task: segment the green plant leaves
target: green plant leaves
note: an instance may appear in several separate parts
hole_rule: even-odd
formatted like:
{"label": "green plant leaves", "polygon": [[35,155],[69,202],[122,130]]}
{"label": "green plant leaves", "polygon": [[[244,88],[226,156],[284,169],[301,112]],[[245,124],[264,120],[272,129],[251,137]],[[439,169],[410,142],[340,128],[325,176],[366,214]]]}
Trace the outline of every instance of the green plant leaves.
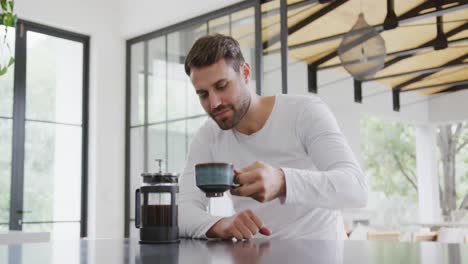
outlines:
{"label": "green plant leaves", "polygon": [[363,161],[365,170],[370,179],[371,189],[383,192],[386,196],[399,195],[411,201],[417,201],[417,192],[408,179],[405,174],[415,181],[414,177],[416,165],[415,154],[415,147],[414,128],[408,125],[385,121],[374,117],[369,117],[361,120],[361,126]]}
{"label": "green plant leaves", "polygon": [[14,57],[10,57],[8,64],[2,67],[0,67],[0,76],[4,75],[4,73],[5,75],[9,67],[13,65],[15,61]]}
{"label": "green plant leaves", "polygon": [[9,0],[0,0],[0,4],[2,8],[2,9],[5,13],[9,12],[12,13],[14,8],[14,2],[11,0],[7,1]]}
{"label": "green plant leaves", "polygon": [[4,26],[12,26],[14,25],[14,21],[13,14],[11,13],[5,13],[3,17],[3,21],[2,21]]}
{"label": "green plant leaves", "polygon": [[8,12],[8,9],[7,0],[1,0],[0,2],[1,6],[4,11],[4,12]]}
{"label": "green plant leaves", "polygon": [[8,67],[14,64],[15,60],[14,57],[10,57],[10,59],[7,67]]}
{"label": "green plant leaves", "polygon": [[[0,14],[0,23],[4,25],[5,27],[5,39],[7,35],[7,31],[9,27],[13,27],[16,23],[17,19],[17,17],[13,12],[14,8],[14,4],[13,0],[0,0],[0,5],[2,9],[2,14]],[[15,60],[13,56],[11,56],[7,64],[3,66],[4,65],[0,66],[0,76],[4,75],[7,72],[8,68],[14,64]],[[4,40],[3,45],[7,45],[8,50],[9,48],[8,43]]]}
{"label": "green plant leaves", "polygon": [[0,76],[4,75],[7,71],[8,67],[9,66],[4,66],[6,67],[0,67]]}
{"label": "green plant leaves", "polygon": [[12,0],[8,1],[9,0],[0,0],[0,5],[2,8],[3,12],[0,16],[0,23],[1,23],[5,26],[10,27],[14,26],[17,20],[17,17],[14,13],[13,15],[14,4]]}

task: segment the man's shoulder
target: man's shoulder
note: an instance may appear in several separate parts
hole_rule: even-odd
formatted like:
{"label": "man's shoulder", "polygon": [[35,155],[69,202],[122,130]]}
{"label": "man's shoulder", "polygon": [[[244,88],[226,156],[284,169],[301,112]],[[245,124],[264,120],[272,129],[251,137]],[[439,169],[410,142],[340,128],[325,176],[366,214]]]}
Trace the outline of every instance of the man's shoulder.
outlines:
{"label": "man's shoulder", "polygon": [[295,95],[287,94],[280,94],[282,95],[277,95],[277,97],[281,103],[282,104],[287,108],[285,109],[295,109],[299,110],[302,109],[318,104],[323,104],[323,101],[316,95],[299,95],[293,94]]}

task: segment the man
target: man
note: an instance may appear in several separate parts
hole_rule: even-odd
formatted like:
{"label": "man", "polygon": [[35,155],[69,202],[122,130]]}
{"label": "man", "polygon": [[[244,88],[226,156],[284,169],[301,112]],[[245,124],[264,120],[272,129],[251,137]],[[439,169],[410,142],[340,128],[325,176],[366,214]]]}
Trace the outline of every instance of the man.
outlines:
{"label": "man", "polygon": [[[367,181],[333,116],[324,103],[316,96],[281,95],[264,97],[256,95],[250,88],[251,69],[242,56],[238,42],[232,38],[218,34],[200,38],[194,44],[185,60],[185,70],[194,86],[203,108],[211,118],[199,130],[192,141],[186,166],[180,180],[179,209],[180,236],[198,238],[249,239],[259,233],[284,238],[299,238],[340,240],[346,238],[340,209],[362,207],[367,204]],[[212,216],[205,211],[209,201],[195,185],[194,164],[208,162],[227,162],[234,163],[237,183],[241,186],[231,190],[231,197],[236,214],[229,217]]]}

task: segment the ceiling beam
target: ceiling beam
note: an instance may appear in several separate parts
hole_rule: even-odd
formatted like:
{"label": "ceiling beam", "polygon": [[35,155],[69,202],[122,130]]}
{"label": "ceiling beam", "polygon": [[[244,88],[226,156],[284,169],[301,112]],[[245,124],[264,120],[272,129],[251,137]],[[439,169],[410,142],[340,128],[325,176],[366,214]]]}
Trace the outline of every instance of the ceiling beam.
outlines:
{"label": "ceiling beam", "polygon": [[[434,49],[437,50],[441,50],[447,48],[448,45],[446,36],[443,29],[443,16],[437,16],[436,21],[436,25],[437,33],[436,38],[434,44]],[[441,10],[442,6],[442,0],[436,0],[436,6],[437,10]]]}
{"label": "ceiling beam", "polygon": [[[313,22],[327,14],[343,4],[350,0],[336,0],[314,13],[288,28],[288,36],[293,34],[309,24]],[[281,33],[279,33],[268,39],[269,40],[264,41],[262,45],[264,50],[280,41],[281,37]]]}
{"label": "ceiling beam", "polygon": [[[453,29],[446,33],[445,32],[445,37],[448,38],[453,36],[467,29],[468,29],[468,22],[465,23]],[[386,62],[385,63],[383,69],[384,69],[400,61],[408,58],[413,56],[414,54],[415,53],[397,57]],[[426,42],[415,48],[416,49],[425,49],[430,47],[434,47],[434,45],[436,42],[437,36],[436,38]],[[453,42],[454,41],[448,41],[449,44]]]}
{"label": "ceiling beam", "polygon": [[464,84],[466,85],[455,85],[441,91],[436,92],[431,94],[431,95],[433,94],[437,94],[449,92],[456,92],[461,90],[465,90],[468,89],[468,85]]}
{"label": "ceiling beam", "polygon": [[383,27],[384,30],[389,30],[398,27],[398,18],[394,10],[394,0],[387,0],[387,12],[386,16],[384,20]]}
{"label": "ceiling beam", "polygon": [[458,63],[460,62],[454,62],[456,63],[441,66],[423,69],[405,72],[383,76],[363,80],[363,82],[375,81],[379,80],[392,78],[415,74],[419,73],[421,74],[432,73],[452,68],[457,67],[468,66],[468,62],[464,62]]}
{"label": "ceiling beam", "polygon": [[[428,0],[430,1],[425,1],[419,5],[399,16],[400,19],[406,20],[408,24],[417,20],[413,18],[422,16],[423,18],[427,18],[435,16],[440,16],[444,14],[444,12],[441,12],[444,8],[439,8],[439,0]],[[458,4],[444,9],[455,8],[455,11],[463,9],[463,5],[466,5],[467,1],[465,0],[443,0],[443,5],[454,4],[454,3]],[[429,12],[421,13],[430,9],[436,9],[434,13],[437,15],[429,15]],[[429,16],[424,17],[424,15],[428,15]]]}
{"label": "ceiling beam", "polygon": [[[392,89],[397,90],[402,90],[402,88],[406,87],[411,84],[415,83],[424,79],[432,75],[437,72],[427,72],[429,73],[424,73],[409,80],[403,82],[397,85]],[[461,56],[449,61],[446,63],[440,66],[440,67],[453,65],[462,63],[464,60],[468,58],[468,54],[465,54]]]}
{"label": "ceiling beam", "polygon": [[[392,89],[393,106],[393,110],[395,111],[399,111],[400,107],[400,93],[402,92],[402,88],[403,88],[411,84],[421,80],[435,73],[436,72],[431,72],[433,73],[425,73],[406,81],[401,83]],[[467,57],[468,59],[468,54],[465,54],[444,64],[444,65],[441,66],[448,65],[449,65],[463,62]],[[443,85],[447,85],[449,84],[445,84]]]}
{"label": "ceiling beam", "polygon": [[308,75],[307,74],[308,84],[308,91],[311,93],[317,93],[318,88],[317,83],[317,68],[312,65],[308,65],[307,69]]}
{"label": "ceiling beam", "polygon": [[412,91],[428,89],[435,88],[448,85],[453,86],[466,85],[468,84],[468,80],[461,80],[459,81],[452,82],[446,83],[442,83],[429,85],[412,88],[403,90],[400,90],[401,93],[406,92],[412,92]]}
{"label": "ceiling beam", "polygon": [[[288,12],[289,11],[291,11],[295,9],[300,8],[314,3],[321,2],[317,0],[306,0],[304,1],[298,2],[291,4],[287,5]],[[264,11],[262,11],[262,18],[266,18],[271,16],[280,14],[280,8],[278,7],[275,8],[270,10]]]}
{"label": "ceiling beam", "polygon": [[357,103],[362,103],[362,82],[354,79],[354,101]]}

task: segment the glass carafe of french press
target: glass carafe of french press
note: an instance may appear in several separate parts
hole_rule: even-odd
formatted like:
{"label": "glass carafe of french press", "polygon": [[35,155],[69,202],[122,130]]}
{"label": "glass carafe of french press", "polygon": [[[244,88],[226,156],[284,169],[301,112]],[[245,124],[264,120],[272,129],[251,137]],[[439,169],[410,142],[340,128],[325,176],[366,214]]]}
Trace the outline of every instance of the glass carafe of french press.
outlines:
{"label": "glass carafe of french press", "polygon": [[161,172],[161,160],[155,160],[159,162],[159,172],[155,173],[142,173],[143,182],[142,186],[135,191],[135,226],[140,229],[140,243],[172,243],[179,242],[178,233],[178,207],[176,201],[176,195],[178,192],[178,174],[166,173]]}

